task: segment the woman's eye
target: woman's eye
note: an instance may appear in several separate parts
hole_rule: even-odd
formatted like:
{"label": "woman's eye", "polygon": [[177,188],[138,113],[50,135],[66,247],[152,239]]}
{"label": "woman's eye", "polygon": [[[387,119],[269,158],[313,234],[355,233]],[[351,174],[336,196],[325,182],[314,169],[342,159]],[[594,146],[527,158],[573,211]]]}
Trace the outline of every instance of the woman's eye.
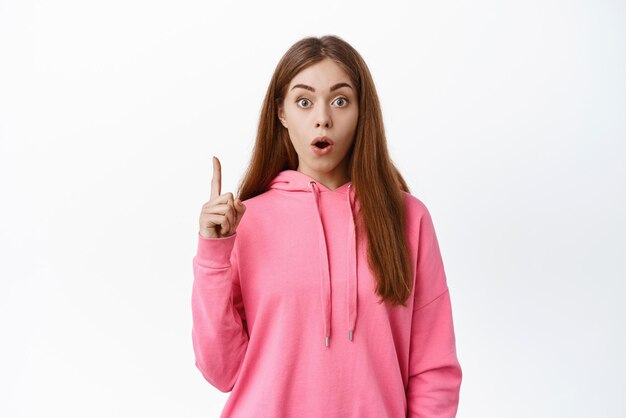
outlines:
{"label": "woman's eye", "polygon": [[[308,102],[309,100],[305,98],[301,98],[303,99],[298,99],[298,101],[296,102],[301,103],[303,101],[304,101]],[[304,107],[306,107],[305,105]]]}
{"label": "woman's eye", "polygon": [[[347,99],[345,98],[338,98],[337,101],[339,101],[337,102],[342,101],[347,103]],[[343,107],[346,105],[343,105],[339,107]]]}
{"label": "woman's eye", "polygon": [[[337,101],[335,102],[339,102],[339,107],[345,107],[347,104],[349,99],[341,97],[335,100]],[[306,102],[308,103],[310,102],[309,99],[305,98],[301,98],[297,100],[296,103],[300,104],[301,107],[309,107],[311,106],[302,105],[302,102]]]}

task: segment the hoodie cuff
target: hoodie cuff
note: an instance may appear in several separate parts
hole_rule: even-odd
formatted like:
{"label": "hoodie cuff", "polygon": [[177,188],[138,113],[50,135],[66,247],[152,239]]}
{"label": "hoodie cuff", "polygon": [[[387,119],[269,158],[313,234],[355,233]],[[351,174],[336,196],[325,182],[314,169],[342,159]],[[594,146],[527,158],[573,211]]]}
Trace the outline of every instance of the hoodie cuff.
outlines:
{"label": "hoodie cuff", "polygon": [[203,266],[211,268],[224,268],[231,267],[230,258],[235,242],[236,236],[236,232],[231,236],[219,238],[208,238],[201,236],[199,232],[198,234],[197,258]]}

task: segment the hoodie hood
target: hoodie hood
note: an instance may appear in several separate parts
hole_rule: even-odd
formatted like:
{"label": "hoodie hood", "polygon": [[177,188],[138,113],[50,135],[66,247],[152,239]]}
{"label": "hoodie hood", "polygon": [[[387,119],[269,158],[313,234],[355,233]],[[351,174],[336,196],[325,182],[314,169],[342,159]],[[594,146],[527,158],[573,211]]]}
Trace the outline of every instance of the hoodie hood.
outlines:
{"label": "hoodie hood", "polygon": [[320,263],[320,275],[322,318],[324,328],[325,346],[328,347],[331,333],[331,316],[332,312],[331,293],[331,280],[329,266],[329,256],[321,214],[321,207],[319,201],[321,193],[336,193],[345,198],[345,204],[349,207],[350,219],[348,224],[347,261],[347,299],[346,303],[348,320],[347,327],[348,338],[352,341],[357,317],[357,264],[356,241],[354,214],[358,212],[358,204],[355,200],[355,196],[351,180],[334,190],[330,189],[311,177],[299,171],[288,169],[280,172],[270,183],[270,189],[276,189],[298,193],[307,193],[310,197],[310,210],[315,212],[319,243]]}

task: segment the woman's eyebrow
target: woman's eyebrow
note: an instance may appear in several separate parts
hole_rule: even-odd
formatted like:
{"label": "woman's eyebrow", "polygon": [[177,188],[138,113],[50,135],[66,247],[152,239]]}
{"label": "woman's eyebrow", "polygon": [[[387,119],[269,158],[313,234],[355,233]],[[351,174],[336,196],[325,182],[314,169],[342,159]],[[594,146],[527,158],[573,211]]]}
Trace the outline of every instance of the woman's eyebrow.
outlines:
{"label": "woman's eyebrow", "polygon": [[[342,87],[347,87],[351,89],[353,88],[349,85],[350,84],[343,82],[341,82],[331,86],[330,91],[331,92]],[[295,89],[296,88],[302,88],[310,91],[315,92],[315,89],[313,87],[303,84],[297,84],[293,86],[291,90]]]}

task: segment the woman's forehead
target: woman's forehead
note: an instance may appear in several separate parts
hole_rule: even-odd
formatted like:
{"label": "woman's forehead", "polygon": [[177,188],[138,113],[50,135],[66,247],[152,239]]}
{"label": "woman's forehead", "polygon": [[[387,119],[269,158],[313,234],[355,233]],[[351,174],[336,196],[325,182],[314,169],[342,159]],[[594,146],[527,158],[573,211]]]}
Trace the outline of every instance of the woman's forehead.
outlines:
{"label": "woman's forehead", "polygon": [[340,65],[329,59],[325,59],[303,69],[293,77],[288,88],[291,90],[297,85],[301,85],[312,88],[311,91],[323,90],[332,91],[343,86],[337,86],[341,83],[347,84],[347,87],[351,87],[351,83],[349,75],[343,69]]}

